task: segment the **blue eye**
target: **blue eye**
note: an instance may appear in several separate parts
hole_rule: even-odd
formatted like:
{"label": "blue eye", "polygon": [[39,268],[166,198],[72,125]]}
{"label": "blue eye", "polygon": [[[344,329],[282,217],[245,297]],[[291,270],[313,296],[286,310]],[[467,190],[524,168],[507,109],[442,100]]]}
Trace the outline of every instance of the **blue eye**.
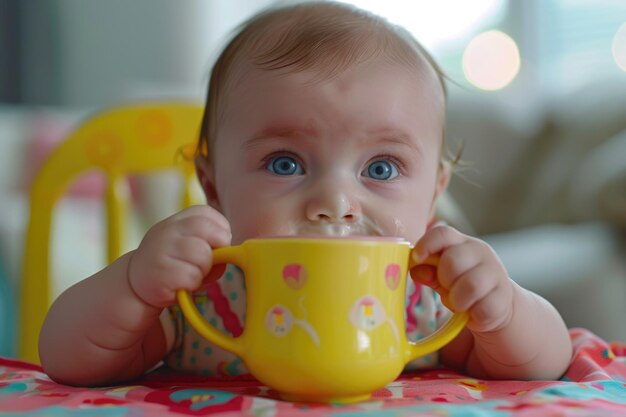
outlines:
{"label": "blue eye", "polygon": [[394,178],[398,176],[398,171],[396,166],[392,162],[385,160],[377,160],[368,165],[368,167],[363,171],[362,175],[369,177],[376,180],[389,180]]}
{"label": "blue eye", "polygon": [[300,175],[304,172],[302,168],[298,162],[294,158],[286,156],[280,156],[271,159],[266,166],[267,169],[273,173],[284,176],[296,175]]}

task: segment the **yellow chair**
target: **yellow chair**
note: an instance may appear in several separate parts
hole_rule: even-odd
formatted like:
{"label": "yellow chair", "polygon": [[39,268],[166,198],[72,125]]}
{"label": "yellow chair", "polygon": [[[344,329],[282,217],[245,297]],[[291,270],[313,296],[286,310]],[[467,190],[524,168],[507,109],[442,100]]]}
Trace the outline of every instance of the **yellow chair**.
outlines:
{"label": "yellow chair", "polygon": [[98,170],[103,172],[107,180],[105,196],[107,225],[107,258],[110,263],[121,255],[124,238],[123,231],[129,205],[127,176],[174,168],[181,170],[184,180],[181,206],[191,205],[193,183],[195,179],[193,161],[202,115],[202,106],[190,103],[163,102],[131,105],[112,108],[92,116],[70,134],[51,155],[33,181],[30,197],[30,213],[25,243],[20,299],[20,317],[18,349],[20,359],[39,363],[38,340],[40,330],[51,301],[51,285],[49,277],[51,224],[54,206],[73,179],[88,171]]}

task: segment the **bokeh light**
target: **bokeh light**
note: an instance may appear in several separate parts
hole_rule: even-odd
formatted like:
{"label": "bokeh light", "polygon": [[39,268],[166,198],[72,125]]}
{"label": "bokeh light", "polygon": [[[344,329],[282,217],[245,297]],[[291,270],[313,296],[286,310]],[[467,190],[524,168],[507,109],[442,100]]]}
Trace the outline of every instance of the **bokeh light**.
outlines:
{"label": "bokeh light", "polygon": [[520,57],[518,48],[514,40],[502,31],[492,30],[477,35],[467,46],[463,55],[462,63],[465,76],[470,83],[481,89],[491,91],[504,88],[516,77],[520,68]]}
{"label": "bokeh light", "polygon": [[612,54],[615,61],[618,67],[624,71],[626,71],[626,23],[623,23],[616,33],[613,39],[612,46]]}

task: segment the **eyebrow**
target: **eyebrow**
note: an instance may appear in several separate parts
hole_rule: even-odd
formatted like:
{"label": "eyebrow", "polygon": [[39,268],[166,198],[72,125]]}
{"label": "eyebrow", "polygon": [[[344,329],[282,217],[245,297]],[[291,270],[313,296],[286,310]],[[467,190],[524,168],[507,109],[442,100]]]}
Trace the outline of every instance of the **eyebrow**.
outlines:
{"label": "eyebrow", "polygon": [[410,136],[404,132],[400,130],[385,128],[379,129],[372,129],[367,131],[368,135],[376,136],[378,142],[396,144],[407,146],[416,152],[421,156],[423,155],[422,149],[420,145],[413,140],[412,140]]}
{"label": "eyebrow", "polygon": [[261,130],[260,132],[249,139],[244,144],[244,148],[253,148],[259,144],[269,139],[275,138],[286,139],[295,139],[316,136],[318,133],[317,129],[313,128],[305,128],[301,126],[271,126]]}
{"label": "eyebrow", "polygon": [[[280,139],[296,139],[317,136],[319,132],[316,128],[312,127],[281,125],[282,126],[272,126],[265,128],[245,142],[243,146],[247,149],[251,149],[268,140],[273,138]],[[422,149],[420,145],[410,138],[410,136],[403,131],[391,128],[378,128],[371,129],[366,132],[368,138],[375,136],[376,140],[367,140],[367,142],[371,142],[395,144],[409,147],[411,149],[421,156],[423,155]]]}

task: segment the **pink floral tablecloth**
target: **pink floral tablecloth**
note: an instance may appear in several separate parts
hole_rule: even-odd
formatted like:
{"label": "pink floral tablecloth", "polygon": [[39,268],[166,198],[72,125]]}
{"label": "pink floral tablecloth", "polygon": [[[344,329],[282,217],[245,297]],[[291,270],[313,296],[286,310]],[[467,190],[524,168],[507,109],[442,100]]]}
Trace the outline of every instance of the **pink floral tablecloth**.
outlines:
{"label": "pink floral tablecloth", "polygon": [[347,405],[335,405],[292,403],[278,400],[274,392],[249,377],[222,380],[172,375],[162,371],[156,371],[130,385],[101,388],[78,388],[61,385],[50,380],[39,366],[6,358],[0,358],[0,415],[23,416],[180,416],[213,414],[221,416],[344,416],[348,417],[375,416],[450,416],[454,417],[479,416],[626,416],[626,343],[608,343],[586,330],[573,328],[570,333],[575,349],[573,360],[565,376],[560,381],[491,381],[474,379],[446,369],[404,374],[385,388],[376,391],[370,401]]}

